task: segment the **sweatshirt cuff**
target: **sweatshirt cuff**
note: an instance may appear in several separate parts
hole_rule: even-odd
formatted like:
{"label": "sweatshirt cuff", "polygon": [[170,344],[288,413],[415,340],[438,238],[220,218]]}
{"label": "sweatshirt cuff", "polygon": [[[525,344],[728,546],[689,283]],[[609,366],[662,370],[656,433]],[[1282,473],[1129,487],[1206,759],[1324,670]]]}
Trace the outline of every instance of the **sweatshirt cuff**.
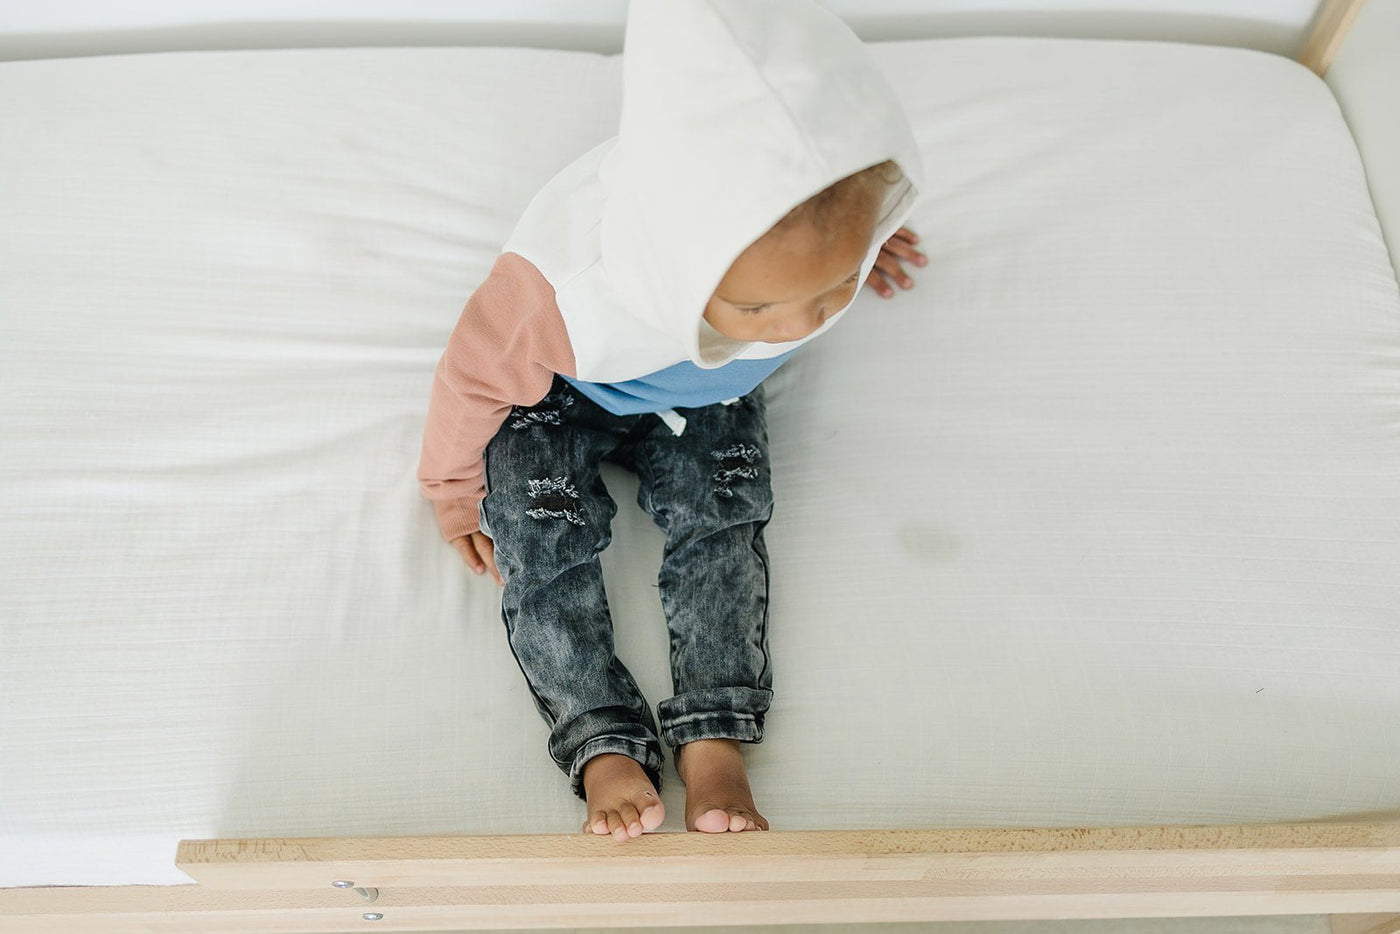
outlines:
{"label": "sweatshirt cuff", "polygon": [[480,530],[479,507],[481,501],[478,497],[446,501],[435,501],[434,505],[440,530],[444,540],[450,542],[455,539]]}

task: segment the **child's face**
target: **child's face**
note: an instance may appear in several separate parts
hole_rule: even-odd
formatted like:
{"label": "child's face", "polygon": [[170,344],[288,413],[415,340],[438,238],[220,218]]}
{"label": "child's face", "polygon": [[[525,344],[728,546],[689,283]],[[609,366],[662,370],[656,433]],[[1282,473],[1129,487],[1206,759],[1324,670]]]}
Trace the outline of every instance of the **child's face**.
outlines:
{"label": "child's face", "polygon": [[716,331],[732,339],[750,342],[780,343],[798,340],[820,328],[826,319],[849,303],[859,286],[859,271],[874,237],[875,213],[871,212],[829,236],[807,223],[769,232],[749,246],[731,265],[707,304],[703,317]]}

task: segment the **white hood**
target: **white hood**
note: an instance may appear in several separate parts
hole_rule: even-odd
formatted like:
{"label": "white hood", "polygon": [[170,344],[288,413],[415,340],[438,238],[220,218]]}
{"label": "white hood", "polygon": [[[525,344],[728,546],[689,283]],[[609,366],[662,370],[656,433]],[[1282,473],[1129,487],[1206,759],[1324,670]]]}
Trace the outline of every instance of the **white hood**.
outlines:
{"label": "white hood", "polygon": [[[738,358],[778,357],[825,331],[844,315],[840,312],[803,340],[778,344],[719,341],[701,320],[707,301],[735,258],[792,208],[839,179],[888,158],[897,161],[906,177],[890,190],[860,277],[864,282],[883,243],[908,217],[922,184],[922,164],[902,105],[865,46],[838,17],[811,0],[631,0],[623,57],[623,95],[619,133],[567,166],[532,200],[503,249],[524,256],[552,283],[574,350],[579,379],[597,382],[631,380],[686,360],[710,369]],[[710,333],[710,355],[701,356],[702,325]]]}

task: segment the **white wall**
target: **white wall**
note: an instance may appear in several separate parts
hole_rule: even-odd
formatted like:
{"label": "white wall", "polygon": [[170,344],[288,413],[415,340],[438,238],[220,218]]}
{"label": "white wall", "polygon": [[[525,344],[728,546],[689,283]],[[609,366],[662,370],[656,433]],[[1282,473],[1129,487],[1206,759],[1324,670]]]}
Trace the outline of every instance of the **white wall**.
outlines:
{"label": "white wall", "polygon": [[[0,60],[191,49],[278,48],[333,46],[468,45],[530,45],[609,52],[620,50],[627,0],[0,0]],[[823,0],[867,40],[972,35],[1070,36],[1149,39],[1242,46],[1297,57],[1316,13],[1320,0]]]}

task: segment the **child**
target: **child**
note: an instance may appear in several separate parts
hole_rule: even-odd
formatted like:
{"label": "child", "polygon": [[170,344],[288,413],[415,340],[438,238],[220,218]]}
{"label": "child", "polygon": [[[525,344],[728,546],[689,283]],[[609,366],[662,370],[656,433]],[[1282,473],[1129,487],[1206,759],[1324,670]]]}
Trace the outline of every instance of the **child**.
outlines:
{"label": "child", "polygon": [[[418,477],[446,538],[478,574],[489,568],[503,586],[502,613],[510,644],[550,734],[549,753],[588,807],[584,831],[625,840],[661,826],[661,740],[673,748],[687,793],[685,827],[704,832],[769,829],[751,797],[739,743],[759,743],[773,690],[767,639],[767,558],[762,532],[772,513],[762,381],[804,342],[834,325],[866,280],[888,298],[887,278],[910,287],[899,260],[924,263],[905,227],[922,179],[919,155],[899,102],[864,46],[839,19],[810,0],[632,0],[627,23],[620,132],[564,168],[531,200],[485,281],[470,297],[435,373]],[[658,584],[670,634],[674,697],[657,704],[660,732],[629,672],[615,656],[598,554],[608,543],[615,506],[598,476],[601,460],[618,462],[639,474],[639,503],[667,533]]]}

